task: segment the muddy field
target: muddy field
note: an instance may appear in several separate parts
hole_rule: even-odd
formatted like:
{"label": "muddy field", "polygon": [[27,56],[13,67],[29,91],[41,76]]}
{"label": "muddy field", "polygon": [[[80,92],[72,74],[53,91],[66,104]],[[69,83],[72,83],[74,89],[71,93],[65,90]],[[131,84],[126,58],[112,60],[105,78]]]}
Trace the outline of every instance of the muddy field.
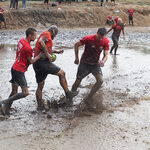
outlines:
{"label": "muddy field", "polygon": [[[104,83],[102,87],[91,101],[91,109],[86,109],[81,112],[78,109],[79,104],[88,93],[95,81],[92,75],[90,75],[84,79],[79,89],[79,95],[74,98],[73,106],[56,109],[54,108],[47,112],[36,112],[36,105],[35,96],[36,84],[33,69],[31,65],[26,73],[26,77],[28,82],[30,94],[27,98],[17,101],[13,105],[13,109],[9,118],[0,117],[0,150],[82,150],[146,150],[150,149],[150,100],[150,85],[149,78],[150,70],[149,66],[150,48],[149,42],[150,36],[150,28],[133,28],[127,28],[126,37],[126,41],[123,41],[120,37],[120,45],[117,56],[111,55],[110,54],[107,62],[102,70],[104,77]],[[62,29],[54,41],[54,49],[64,49],[64,54],[57,56],[56,64],[60,66],[65,71],[70,89],[75,79],[77,68],[77,66],[73,64],[74,58],[73,44],[82,37],[88,34],[95,33],[97,29]],[[10,68],[14,61],[16,46],[18,40],[24,35],[24,31],[15,31],[0,31],[1,36],[0,41],[0,95],[3,99],[9,96],[11,88],[9,81],[10,79]],[[44,92],[44,99],[51,100],[57,100],[63,91],[58,82],[58,78],[51,75],[47,77]],[[110,47],[112,44],[109,33]],[[80,51],[80,55],[82,54],[83,50],[81,47]],[[39,30],[38,35],[41,34]]]}

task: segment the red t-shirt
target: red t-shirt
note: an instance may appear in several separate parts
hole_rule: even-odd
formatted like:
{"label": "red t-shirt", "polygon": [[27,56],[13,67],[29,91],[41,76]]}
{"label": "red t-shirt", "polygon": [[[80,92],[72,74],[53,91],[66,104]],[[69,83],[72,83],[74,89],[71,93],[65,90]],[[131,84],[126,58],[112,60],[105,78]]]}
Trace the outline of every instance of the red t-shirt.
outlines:
{"label": "red t-shirt", "polygon": [[124,25],[122,24],[114,24],[112,27],[114,31],[113,30],[113,34],[117,35],[115,36],[120,36],[121,30],[125,29],[124,28]]}
{"label": "red t-shirt", "polygon": [[128,9],[129,16],[133,16],[133,11],[134,13],[133,9]]}
{"label": "red t-shirt", "polygon": [[111,20],[113,18],[111,16],[107,16],[107,20]]}
{"label": "red t-shirt", "polygon": [[3,17],[4,11],[1,7],[0,10],[0,15],[2,15]]}
{"label": "red t-shirt", "polygon": [[43,32],[42,32],[37,41],[35,47],[35,52],[34,57],[36,57],[42,50],[42,49],[39,43],[39,39],[42,37],[46,38],[46,40],[45,44],[47,49],[50,55],[51,53],[52,55],[52,50],[51,52],[52,48],[52,40],[51,35],[49,31],[45,31]]}
{"label": "red t-shirt", "polygon": [[115,17],[114,20],[117,24],[118,21],[118,18],[120,17]]}
{"label": "red t-shirt", "polygon": [[31,46],[30,48],[30,43],[29,43],[23,38],[21,39],[20,39],[17,46],[16,57],[15,62],[12,67],[14,70],[21,72],[25,72],[27,69],[29,65],[27,58],[31,58],[33,53]]}
{"label": "red t-shirt", "polygon": [[81,58],[81,62],[83,62],[87,64],[94,65],[96,65],[98,62],[100,58],[100,55],[103,50],[109,50],[109,41],[105,36],[102,40],[98,41],[96,40],[96,36],[95,34],[93,35],[89,35],[81,39],[80,41],[84,46],[85,44],[85,48]]}

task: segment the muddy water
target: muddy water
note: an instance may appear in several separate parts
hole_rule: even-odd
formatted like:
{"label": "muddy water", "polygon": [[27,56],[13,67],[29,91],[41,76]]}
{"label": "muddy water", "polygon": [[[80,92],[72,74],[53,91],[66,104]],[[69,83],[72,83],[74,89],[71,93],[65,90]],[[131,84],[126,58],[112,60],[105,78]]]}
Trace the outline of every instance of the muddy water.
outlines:
{"label": "muddy water", "polygon": [[[80,103],[90,90],[95,81],[92,75],[87,76],[83,81],[79,89],[79,95],[74,100],[73,106],[56,109],[52,109],[48,112],[36,112],[36,105],[35,96],[36,84],[33,69],[31,65],[26,73],[30,94],[27,98],[14,102],[11,116],[8,118],[1,117],[0,126],[0,150],[17,150],[21,149],[26,150],[71,150],[69,149],[78,150],[118,150],[122,149],[129,150],[144,150],[150,148],[150,116],[150,101],[150,84],[149,79],[150,69],[149,65],[150,49],[149,41],[150,37],[150,33],[140,32],[128,30],[126,37],[126,41],[120,40],[120,45],[117,56],[111,55],[110,54],[107,62],[102,70],[104,77],[104,83],[101,89],[96,94],[92,101],[91,106],[96,109],[89,110],[87,109],[77,115],[75,113]],[[65,71],[69,87],[70,89],[74,81],[77,69],[77,66],[73,64],[74,58],[73,45],[77,40],[86,35],[95,33],[96,29],[66,30],[61,30],[54,42],[54,48],[59,49],[63,49],[66,51],[61,55],[57,55],[57,59],[55,63]],[[9,96],[11,88],[9,81],[10,79],[10,68],[14,61],[16,46],[17,41],[24,35],[23,31],[1,31],[0,35],[0,95],[3,99]],[[59,84],[57,77],[49,75],[47,79],[43,93],[44,99],[53,100],[58,100],[63,91]],[[112,43],[109,34],[110,46]],[[80,52],[80,56],[83,50],[81,47]]]}

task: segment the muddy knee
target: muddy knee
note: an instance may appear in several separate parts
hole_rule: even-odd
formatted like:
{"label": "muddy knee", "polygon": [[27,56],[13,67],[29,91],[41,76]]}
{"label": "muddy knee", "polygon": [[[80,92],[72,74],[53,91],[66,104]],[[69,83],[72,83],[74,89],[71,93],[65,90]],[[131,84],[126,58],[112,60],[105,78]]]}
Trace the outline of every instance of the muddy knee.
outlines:
{"label": "muddy knee", "polygon": [[27,91],[25,92],[23,92],[23,93],[25,97],[29,95],[29,92]]}
{"label": "muddy knee", "polygon": [[60,77],[65,77],[65,72],[62,70],[61,70],[56,74]]}
{"label": "muddy knee", "polygon": [[98,80],[97,81],[97,85],[100,86],[103,84],[103,78],[102,78]]}

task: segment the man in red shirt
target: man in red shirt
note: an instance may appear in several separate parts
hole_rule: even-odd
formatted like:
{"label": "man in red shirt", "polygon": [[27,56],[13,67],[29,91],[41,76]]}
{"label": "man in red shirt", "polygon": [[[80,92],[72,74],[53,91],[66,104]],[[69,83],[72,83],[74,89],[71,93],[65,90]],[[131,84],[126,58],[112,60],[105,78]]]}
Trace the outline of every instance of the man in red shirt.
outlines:
{"label": "man in red shirt", "polygon": [[119,39],[121,31],[123,32],[123,37],[125,41],[125,39],[124,24],[123,25],[122,20],[123,19],[119,18],[116,25],[115,23],[111,28],[111,29],[110,29],[106,32],[108,33],[112,30],[113,30],[112,39],[113,43],[113,47],[112,45],[110,52],[111,54],[114,48],[115,49],[114,54],[115,56],[117,54],[118,44]]}
{"label": "man in red shirt", "polygon": [[106,24],[110,25],[114,22],[113,21],[111,16],[107,16]]}
{"label": "man in red shirt", "polygon": [[0,6],[0,27],[1,29],[1,24],[3,21],[6,29],[6,22],[4,16],[4,11]]}
{"label": "man in red shirt", "polygon": [[[12,90],[9,98],[0,102],[0,105],[1,111],[3,114],[4,115],[9,114],[10,108],[13,102],[14,101],[19,99],[22,98],[27,97],[25,96],[29,95],[26,78],[25,77],[24,73],[26,72],[29,65],[29,64],[33,64],[35,62],[40,58],[42,54],[41,53],[33,59],[32,60],[32,55],[33,51],[31,47],[30,46],[30,42],[35,40],[36,38],[36,30],[33,28],[28,28],[26,31],[26,38],[21,38],[18,43],[17,47],[15,63],[13,65],[11,69],[11,74],[12,78],[10,82],[12,83]],[[20,86],[22,90],[22,92],[21,93],[17,93],[18,91],[18,86]]]}
{"label": "man in red shirt", "polygon": [[[60,78],[59,79],[60,84],[65,92],[66,96],[66,97],[68,100],[72,100],[73,97],[77,95],[77,92],[75,92],[69,91],[65,75],[65,74],[66,73],[53,63],[52,62],[52,53],[56,53],[59,54],[64,52],[62,51],[63,50],[59,51],[52,50],[52,40],[54,39],[58,32],[58,29],[55,25],[51,26],[49,30],[47,31],[42,32],[38,39],[36,43],[35,50],[35,56],[37,56],[40,52],[44,52],[45,55],[35,63],[33,65],[36,76],[36,80],[38,84],[37,90],[36,93],[36,97],[39,109],[43,109],[44,107],[44,102],[42,99],[42,90],[44,86],[45,80],[48,74],[56,75]],[[63,103],[62,101],[59,103]]]}
{"label": "man in red shirt", "polygon": [[111,0],[111,4],[114,5],[115,5],[115,0]]}
{"label": "man in red shirt", "polygon": [[134,13],[133,9],[128,9],[129,19],[129,26],[131,22],[133,27],[133,13]]}
{"label": "man in red shirt", "polygon": [[[99,28],[97,32],[97,34],[91,35],[89,35],[83,38],[78,42],[75,45],[75,59],[74,63],[79,65],[78,69],[76,79],[72,87],[72,91],[76,91],[80,84],[83,78],[85,78],[88,74],[92,73],[95,78],[96,78],[96,82],[92,89],[91,90],[89,96],[88,94],[88,98],[91,98],[98,90],[101,86],[103,82],[103,78],[102,74],[101,67],[103,67],[108,57],[109,44],[109,40],[105,37],[106,31],[106,29],[104,28]],[[79,59],[78,55],[79,47],[84,45],[85,46],[84,51],[83,53],[79,64]],[[100,55],[102,51],[104,55],[103,57],[101,61],[100,59]]]}
{"label": "man in red shirt", "polygon": [[117,24],[119,17],[117,15],[114,19],[114,23]]}

